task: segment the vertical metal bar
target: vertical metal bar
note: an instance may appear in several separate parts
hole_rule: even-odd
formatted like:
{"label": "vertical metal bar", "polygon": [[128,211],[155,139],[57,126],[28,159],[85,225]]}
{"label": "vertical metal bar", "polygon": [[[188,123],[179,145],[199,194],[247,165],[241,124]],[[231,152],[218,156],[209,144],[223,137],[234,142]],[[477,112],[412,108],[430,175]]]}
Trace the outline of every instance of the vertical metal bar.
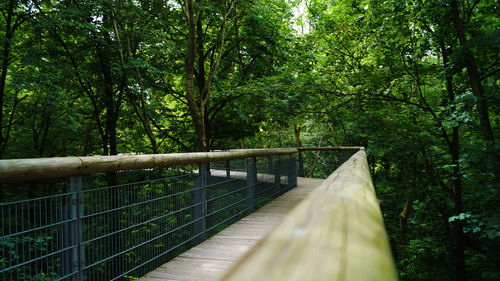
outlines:
{"label": "vertical metal bar", "polygon": [[267,159],[267,170],[265,173],[265,181],[271,184],[271,189],[270,196],[271,198],[276,194],[273,188],[272,182],[273,168],[273,163],[272,156],[268,156]]}
{"label": "vertical metal bar", "polygon": [[273,163],[272,156],[268,156],[268,170],[267,174],[270,175],[273,173]]}
{"label": "vertical metal bar", "polygon": [[226,160],[226,176],[227,180],[230,180],[230,161],[228,160]]}
{"label": "vertical metal bar", "polygon": [[71,219],[73,220],[71,224],[69,239],[70,239],[70,246],[78,246],[72,249],[72,260],[73,272],[77,272],[72,279],[76,281],[83,281],[83,274],[82,269],[84,265],[84,252],[82,240],[83,239],[82,234],[83,229],[82,225],[83,207],[82,176],[75,176],[70,178],[71,206]]}
{"label": "vertical metal bar", "polygon": [[[67,223],[63,223],[58,226],[57,236],[57,240],[59,249],[63,251],[60,257],[61,262],[60,263],[60,270],[59,274],[63,277],[68,273],[67,256],[67,251],[63,250],[66,247],[66,241],[65,236],[67,227]],[[60,204],[59,202],[57,206],[58,210],[58,218],[61,222],[65,222],[67,218],[66,208],[65,197],[61,197]],[[29,204],[28,206],[28,218],[29,216]],[[28,225],[29,227],[29,222]]]}
{"label": "vertical metal bar", "polygon": [[195,219],[194,228],[194,235],[197,236],[193,241],[195,246],[205,240],[205,233],[206,225],[205,221],[206,211],[206,198],[205,194],[207,182],[207,173],[206,164],[203,163],[199,165],[199,175],[195,182],[194,193],[194,221]]}
{"label": "vertical metal bar", "polygon": [[295,187],[297,184],[297,165],[295,156],[292,154],[291,154],[289,159],[288,166],[288,182],[289,188]]}
{"label": "vertical metal bar", "polygon": [[274,162],[274,174],[275,178],[274,182],[275,188],[275,193],[279,195],[281,192],[281,181],[280,166],[281,160],[279,155],[276,160]]}
{"label": "vertical metal bar", "polygon": [[203,234],[202,237],[204,241],[206,239],[205,234],[207,217],[206,219],[207,209],[207,203],[206,198],[207,194],[207,185],[209,184],[208,179],[209,174],[210,176],[210,170],[206,170],[206,163],[201,170],[205,171],[201,174],[203,179],[203,187],[201,190],[202,202],[202,213],[203,219],[201,220],[202,224],[202,232]]}
{"label": "vertical metal bar", "polygon": [[256,159],[257,158],[253,157],[251,158],[246,160],[247,162],[247,206],[248,212],[253,212],[254,208],[254,201],[255,187],[257,183],[256,163]]}
{"label": "vertical metal bar", "polygon": [[304,169],[303,156],[302,151],[299,150],[298,153],[299,170],[299,175],[300,177],[304,177]]}
{"label": "vertical metal bar", "polygon": [[[47,206],[47,201],[51,199],[45,199],[44,202],[44,207],[43,211],[45,216],[44,217],[44,221],[45,225],[51,224],[48,221],[48,217],[49,213]],[[49,272],[49,258],[46,259],[45,265],[44,272]],[[48,237],[49,233],[49,232],[48,228],[45,228],[44,235],[44,237]],[[47,245],[49,242],[50,241],[47,241]],[[49,247],[48,245],[47,248]]]}

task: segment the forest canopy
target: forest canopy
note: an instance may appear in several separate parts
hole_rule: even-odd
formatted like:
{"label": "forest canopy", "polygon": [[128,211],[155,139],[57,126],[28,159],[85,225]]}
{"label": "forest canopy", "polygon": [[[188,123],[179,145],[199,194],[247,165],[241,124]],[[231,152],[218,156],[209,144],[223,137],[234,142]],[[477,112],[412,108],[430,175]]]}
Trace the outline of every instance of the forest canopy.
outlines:
{"label": "forest canopy", "polygon": [[138,153],[163,153],[263,147],[328,146],[365,146],[401,280],[498,280],[500,276],[500,114],[500,3],[496,0],[433,0],[419,1],[387,0],[174,0],[3,0],[0,6],[0,159]]}

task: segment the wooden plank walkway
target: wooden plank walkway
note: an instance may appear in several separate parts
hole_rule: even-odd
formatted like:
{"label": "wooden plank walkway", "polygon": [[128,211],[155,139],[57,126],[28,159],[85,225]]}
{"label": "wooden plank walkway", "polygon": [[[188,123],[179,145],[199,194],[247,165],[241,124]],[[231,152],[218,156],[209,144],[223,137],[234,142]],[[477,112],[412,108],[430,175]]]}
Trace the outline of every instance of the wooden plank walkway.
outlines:
{"label": "wooden plank walkway", "polygon": [[142,281],[208,281],[215,280],[253,246],[268,233],[272,230],[277,223],[300,201],[316,188],[323,183],[324,179],[298,178],[298,186],[292,189],[256,211],[228,227],[221,232],[175,258],[169,262],[150,272],[138,280]]}

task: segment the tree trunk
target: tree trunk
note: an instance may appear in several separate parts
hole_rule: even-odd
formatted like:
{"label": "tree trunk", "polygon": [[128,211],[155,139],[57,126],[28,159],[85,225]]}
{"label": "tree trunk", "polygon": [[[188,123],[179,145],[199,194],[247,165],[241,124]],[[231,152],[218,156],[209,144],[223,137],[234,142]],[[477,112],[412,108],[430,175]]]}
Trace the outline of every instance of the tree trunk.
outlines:
{"label": "tree trunk", "polygon": [[468,76],[470,80],[472,91],[475,97],[477,97],[477,105],[482,133],[488,149],[493,157],[493,169],[496,180],[499,181],[500,177],[500,159],[495,150],[495,138],[492,129],[489,117],[487,99],[484,95],[484,93],[477,64],[475,57],[467,45],[467,39],[465,33],[465,29],[459,12],[457,0],[453,0],[451,3],[451,11],[453,16],[455,28],[462,48],[464,48],[465,54],[465,60]]}
{"label": "tree trunk", "polygon": [[[107,46],[100,46],[97,42],[96,48],[98,55],[101,69],[101,73],[103,77],[104,97],[104,102],[106,110],[106,115],[105,130],[103,140],[103,155],[117,155],[117,136],[116,132],[117,128],[117,124],[116,107],[120,105],[115,105],[115,99],[114,95],[112,74],[109,47],[112,43],[110,39],[110,33],[104,30],[102,36]],[[106,173],[106,181],[108,186],[114,186],[118,183],[116,171],[110,173]],[[103,18],[103,22],[109,24],[109,20],[106,14]]]}
{"label": "tree trunk", "polygon": [[109,155],[117,155],[117,132],[116,134],[117,126],[117,120],[114,95],[111,74],[110,62],[108,57],[106,56],[105,69],[103,69],[104,83],[104,87],[105,97],[104,97],[106,109],[106,130],[107,140],[109,144]]}
{"label": "tree trunk", "polygon": [[294,135],[295,139],[296,145],[297,148],[302,147],[301,138],[300,139],[301,125],[299,124],[293,124]]}
{"label": "tree trunk", "polygon": [[337,136],[337,134],[335,130],[333,125],[332,124],[328,124],[329,128],[330,126],[331,131],[332,131],[336,146],[340,146],[342,144],[340,143],[339,142]]}
{"label": "tree trunk", "polygon": [[[226,14],[224,15],[220,31],[220,43],[215,45],[210,56],[210,65],[208,75],[206,75],[205,64],[206,58],[209,54],[204,49],[204,33],[201,18],[203,1],[196,0],[197,8],[194,4],[194,0],[186,0],[185,3],[184,13],[188,29],[188,33],[187,37],[188,41],[185,61],[186,81],[186,99],[193,122],[197,138],[197,146],[199,151],[209,151],[209,146],[208,137],[209,112],[208,112],[211,90],[211,84],[219,66],[220,61],[222,57],[224,48],[226,25],[228,18],[235,6],[235,0],[232,0]],[[198,72],[195,72],[195,62],[198,55]],[[195,85],[198,89],[199,101],[197,97],[195,90]],[[195,74],[197,79],[195,84]]]}
{"label": "tree trunk", "polygon": [[413,183],[408,183],[407,190],[407,199],[404,207],[402,212],[399,214],[400,228],[401,233],[405,233],[407,229],[407,222],[412,209],[413,201]]}
{"label": "tree trunk", "polygon": [[[109,54],[105,50],[106,46],[100,46],[99,43],[96,43],[96,51],[99,59],[99,63],[104,85],[103,84],[105,106],[106,110],[106,120],[105,125],[104,134],[102,134],[102,143],[103,155],[109,155],[109,142],[110,132],[112,128],[111,114],[114,112],[114,106],[112,106],[113,98],[112,82],[111,71],[111,67],[109,59]],[[104,31],[103,37],[109,37],[108,33]]]}
{"label": "tree trunk", "polygon": [[[151,143],[153,152],[154,154],[158,154],[159,152],[158,146],[152,129],[150,125],[146,110],[145,109],[146,105],[142,96],[142,101],[143,113],[134,98],[134,96],[130,93],[130,89],[128,86],[126,73],[125,68],[125,58],[123,52],[123,47],[118,30],[116,17],[112,10],[112,6],[110,0],[107,3],[110,15],[112,26],[114,33],[116,41],[116,46],[118,50],[120,61],[121,70],[123,74],[123,83],[125,92],[135,112],[142,124]],[[139,71],[138,82],[140,89],[141,87],[141,79]],[[128,47],[128,53],[131,57],[131,52]],[[139,70],[136,68],[137,72]]]}
{"label": "tree trunk", "polygon": [[208,147],[206,133],[205,123],[203,122],[203,118],[197,118],[199,119],[195,121],[195,127],[197,139],[197,145],[198,151],[202,152],[206,152],[208,151]]}
{"label": "tree trunk", "polygon": [[[196,27],[197,23],[195,21],[196,19],[193,2],[192,0],[187,0],[187,6],[186,17],[188,28],[188,47],[185,61],[186,81],[186,98],[195,129],[197,140],[197,145],[198,151],[204,152],[208,150],[206,135],[205,120],[204,112],[202,109],[203,105],[201,101],[198,105],[195,96],[195,70],[196,48],[197,34]],[[202,56],[204,54],[198,54]],[[202,68],[205,66],[199,66]]]}
{"label": "tree trunk", "polygon": [[[462,193],[462,187],[459,163],[459,154],[458,150],[459,146],[458,137],[458,129],[454,129],[452,141],[452,161],[454,165],[453,172],[454,194],[455,214],[458,215],[463,212]],[[466,280],[465,248],[465,241],[463,225],[463,221],[459,220],[455,221],[456,242],[455,257],[456,261],[457,275],[458,275],[456,280],[460,280],[462,281]]]}
{"label": "tree trunk", "polygon": [[[113,83],[111,75],[111,63],[107,54],[102,57],[101,64],[101,68],[103,77],[104,87],[104,98],[106,110],[106,123],[105,134],[106,138],[105,151],[104,150],[105,155],[117,155],[116,144],[116,127],[117,119],[115,115],[115,109],[113,87]],[[104,38],[109,38],[108,31],[104,33]],[[107,42],[108,44],[111,42]]]}
{"label": "tree trunk", "polygon": [[[318,161],[320,157],[320,151],[317,151],[315,155],[315,157],[313,163],[309,172],[309,173],[306,174],[305,177],[312,177],[316,167]],[[328,129],[328,127],[320,137],[317,148],[320,148],[322,144],[322,142],[327,133]]]}
{"label": "tree trunk", "polygon": [[[459,129],[459,124],[453,124],[451,140],[449,143],[449,152],[452,158],[453,170],[453,182],[454,190],[453,197],[455,208],[455,215],[458,215],[463,212],[462,193],[462,187],[460,165],[459,160],[460,156]],[[457,280],[466,280],[465,247],[465,239],[463,231],[463,221],[455,221],[455,228],[456,238],[455,245],[455,249],[454,253],[456,262],[457,276]],[[450,104],[452,104],[452,111],[455,110],[454,102],[455,96],[453,85],[452,75],[446,72],[445,74],[446,82],[446,88]],[[445,69],[448,64],[448,54],[444,42],[441,42],[441,49],[443,60],[443,65]]]}
{"label": "tree trunk", "polygon": [[[14,0],[10,0],[9,2],[6,21],[5,32],[5,39],[2,57],[2,61],[0,79],[0,147],[2,146],[4,141],[3,130],[3,117],[4,103],[6,80],[9,64],[11,41],[13,36],[12,23],[12,19],[14,7]],[[0,151],[0,159],[2,156],[2,151]]]}
{"label": "tree trunk", "polygon": [[[99,134],[101,138],[103,153],[106,151],[105,155],[107,155],[107,139],[105,129],[101,122],[100,113],[100,109],[91,86],[87,86],[84,81],[84,80],[80,74],[79,67],[75,58],[66,44],[63,39],[56,30],[52,30],[53,35],[55,36],[56,40],[60,42],[65,51],[66,55],[70,61],[74,71],[74,74],[77,78],[78,82],[91,101],[93,112],[93,119],[95,120]],[[102,51],[94,32],[94,38],[97,56],[101,65],[101,71],[105,71],[102,65],[104,62]],[[90,127],[88,127],[86,139],[84,143],[83,155],[86,155],[90,152],[87,150],[88,141],[87,137],[91,136],[90,135]]]}
{"label": "tree trunk", "polygon": [[416,185],[417,185],[417,156],[415,153],[411,159],[411,171],[405,164],[401,170],[401,173],[404,174],[410,175],[410,178],[408,179],[406,184],[407,188],[407,199],[404,206],[403,211],[399,214],[400,228],[401,233],[404,234],[407,230],[407,225],[408,219],[411,213],[414,199],[413,197]]}
{"label": "tree trunk", "polygon": [[[455,208],[455,215],[463,214],[462,191],[462,186],[460,169],[459,156],[460,158],[459,149],[459,130],[458,126],[453,128],[452,139],[450,148],[451,152],[453,167],[454,202]],[[467,279],[466,276],[465,249],[465,244],[464,229],[463,221],[458,220],[455,222],[456,242],[455,257],[456,261],[457,275],[457,280],[463,281]]]}

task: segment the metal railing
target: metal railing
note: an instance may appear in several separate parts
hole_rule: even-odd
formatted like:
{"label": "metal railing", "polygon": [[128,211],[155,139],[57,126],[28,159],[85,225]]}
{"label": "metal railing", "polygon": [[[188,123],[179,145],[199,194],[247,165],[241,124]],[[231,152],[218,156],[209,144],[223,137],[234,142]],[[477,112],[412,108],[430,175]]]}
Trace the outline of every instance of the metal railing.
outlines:
{"label": "metal railing", "polygon": [[[168,155],[139,155],[99,157],[77,157],[42,159],[0,160],[0,182],[25,180],[25,183],[9,183],[9,188],[25,185],[41,187],[40,178],[64,177],[61,181],[53,180],[47,185],[58,190],[49,195],[0,204],[0,280],[125,280],[143,275],[197,244],[296,185],[297,181],[296,161],[294,155],[297,149],[272,149],[227,152],[195,153]],[[139,180],[131,180],[130,172],[115,172],[129,169],[138,169]],[[105,181],[110,179],[117,184],[106,186]]]}

